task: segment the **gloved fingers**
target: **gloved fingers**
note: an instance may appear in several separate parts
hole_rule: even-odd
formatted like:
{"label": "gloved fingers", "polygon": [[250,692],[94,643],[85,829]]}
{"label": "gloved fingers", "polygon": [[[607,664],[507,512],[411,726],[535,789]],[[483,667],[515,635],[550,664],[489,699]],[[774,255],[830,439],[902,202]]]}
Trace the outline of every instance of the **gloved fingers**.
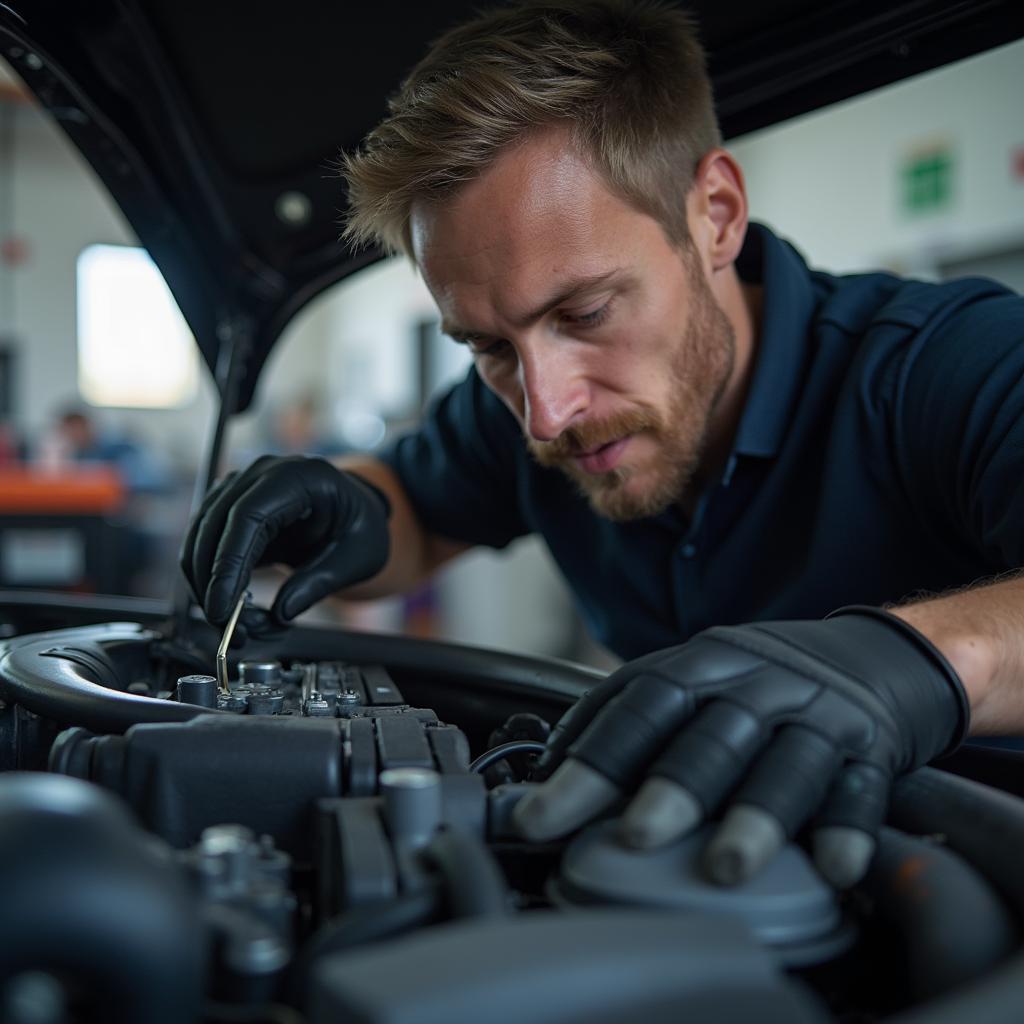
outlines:
{"label": "gloved fingers", "polygon": [[361,581],[377,573],[380,568],[378,554],[366,545],[332,542],[316,556],[297,568],[280,587],[271,609],[271,615],[278,623],[287,623],[314,604],[344,587]]}
{"label": "gloved fingers", "polygon": [[841,889],[849,888],[864,876],[874,853],[877,834],[885,818],[891,781],[889,776],[877,766],[863,762],[853,762],[844,766],[835,780],[815,823],[812,845],[816,865],[820,873],[834,886]]}
{"label": "gloved fingers", "polygon": [[673,842],[693,830],[704,818],[705,812],[701,803],[692,792],[667,778],[653,776],[644,782],[634,799],[630,802],[619,824],[619,837],[625,845],[638,849],[650,849]]}
{"label": "gloved fingers", "polygon": [[[208,581],[208,575],[213,553],[220,534],[209,529],[208,521],[211,510],[225,492],[230,488],[237,477],[238,472],[231,472],[213,486],[204,497],[197,512],[191,521],[182,544],[179,560],[180,566],[198,603],[202,603]],[[212,541],[213,545],[205,559],[199,557],[200,551],[206,549]]]}
{"label": "gloved fingers", "polygon": [[876,835],[886,816],[891,785],[891,776],[876,765],[861,761],[851,761],[845,765],[836,777],[828,793],[815,823],[817,827],[839,826],[857,828]]}
{"label": "gloved fingers", "polygon": [[762,744],[765,730],[761,722],[745,708],[720,700],[704,706],[671,742],[651,768],[650,775],[624,814],[620,834],[627,845],[644,849],[665,844],[682,837],[716,809],[748,770],[751,760]]}
{"label": "gloved fingers", "polygon": [[620,674],[616,673],[609,676],[584,693],[559,719],[548,738],[545,751],[541,754],[530,777],[536,781],[544,781],[562,762],[567,750],[591,721],[599,709],[621,690],[627,680]]}
{"label": "gloved fingers", "polygon": [[848,889],[861,880],[868,870],[877,846],[876,836],[859,829],[834,826],[815,829],[812,842],[813,857],[817,871],[836,889]]}
{"label": "gloved fingers", "polygon": [[672,780],[693,794],[701,804],[706,814],[712,814],[746,774],[757,751],[763,746],[766,736],[766,725],[747,709],[727,701],[717,700],[706,705],[671,743],[651,768],[651,774]]}
{"label": "gloved fingers", "polygon": [[842,761],[842,754],[831,740],[801,725],[786,725],[773,738],[736,794],[735,801],[709,845],[705,862],[712,879],[722,884],[734,884],[746,880],[766,864],[788,838],[792,837],[819,808]]}
{"label": "gloved fingers", "polygon": [[709,878],[720,885],[737,885],[751,878],[775,856],[787,841],[786,832],[777,818],[761,808],[750,805],[737,803],[732,805],[715,832],[704,853],[704,866]]}
{"label": "gloved fingers", "polygon": [[251,604],[246,604],[243,609],[238,621],[231,643],[231,649],[241,648],[252,638],[266,639],[281,635],[284,631],[284,627],[272,617],[268,610]]}
{"label": "gloved fingers", "polygon": [[230,513],[235,503],[267,470],[269,465],[280,460],[274,456],[261,456],[243,470],[230,472],[219,484],[212,488],[201,504],[199,512],[194,519],[195,539],[190,546],[193,578],[196,582],[197,596],[201,604],[205,602],[205,595],[208,588],[215,554],[219,545]]}
{"label": "gloved fingers", "polygon": [[634,788],[671,738],[693,713],[697,698],[692,691],[659,675],[643,672],[634,677],[600,709],[568,750],[568,755],[589,765],[625,792]]}
{"label": "gloved fingers", "polygon": [[620,790],[605,777],[585,764],[570,758],[560,765],[549,779],[538,786],[519,801],[513,813],[513,819],[521,835],[529,841],[541,842],[561,837],[577,829],[591,819],[609,809],[622,795]]}
{"label": "gloved fingers", "polygon": [[558,743],[564,750],[566,734],[576,733],[577,739],[567,746],[568,757],[549,778],[517,805],[516,819],[523,835],[530,839],[548,839],[567,834],[612,806],[639,778],[647,766],[692,709],[693,699],[684,689],[656,675],[643,673],[630,678],[617,672],[584,697],[556,729]]}
{"label": "gloved fingers", "polygon": [[213,559],[204,600],[207,617],[213,622],[225,620],[247,585],[254,569],[260,564],[263,552],[284,526],[300,520],[310,512],[302,493],[283,488],[271,476],[260,476],[243,493],[232,495],[233,501],[226,517]]}

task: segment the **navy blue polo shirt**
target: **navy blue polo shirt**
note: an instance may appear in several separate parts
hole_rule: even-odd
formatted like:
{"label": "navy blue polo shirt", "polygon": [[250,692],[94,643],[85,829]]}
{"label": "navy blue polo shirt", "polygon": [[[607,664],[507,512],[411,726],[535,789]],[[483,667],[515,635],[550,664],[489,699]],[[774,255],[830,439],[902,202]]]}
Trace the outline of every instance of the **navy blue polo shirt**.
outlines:
{"label": "navy blue polo shirt", "polygon": [[1024,565],[1024,300],[991,281],[971,278],[936,286],[880,273],[842,277],[811,271],[794,249],[761,226],[751,225],[737,268],[742,279],[764,285],[763,317],[751,387],[730,455],[719,480],[705,492],[691,521],[677,508],[643,520],[618,524],[598,517],[559,470],[539,467],[528,454],[519,426],[474,372],[436,403],[420,427],[384,452],[428,530],[461,541],[500,547],[529,532],[543,536],[594,636],[625,660],[676,643],[713,624],[822,616],[845,603],[888,603],[917,593],[936,592]]}

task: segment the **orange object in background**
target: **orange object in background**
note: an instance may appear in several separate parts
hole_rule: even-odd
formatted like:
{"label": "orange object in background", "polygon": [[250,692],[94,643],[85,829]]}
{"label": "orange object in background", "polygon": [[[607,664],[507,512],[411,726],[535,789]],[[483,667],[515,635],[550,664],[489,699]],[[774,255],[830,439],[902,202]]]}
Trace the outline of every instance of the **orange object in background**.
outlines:
{"label": "orange object in background", "polygon": [[125,490],[118,472],[110,466],[98,465],[94,466],[69,466],[56,471],[36,469],[31,466],[0,468],[0,515],[10,514],[102,515],[118,511],[123,503]]}

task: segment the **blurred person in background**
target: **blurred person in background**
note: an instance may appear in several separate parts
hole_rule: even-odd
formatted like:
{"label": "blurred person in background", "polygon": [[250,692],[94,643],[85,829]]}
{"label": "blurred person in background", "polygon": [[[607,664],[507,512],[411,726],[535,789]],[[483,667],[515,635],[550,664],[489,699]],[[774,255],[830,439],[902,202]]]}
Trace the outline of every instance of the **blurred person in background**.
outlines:
{"label": "blurred person in background", "polygon": [[170,585],[174,530],[167,529],[163,507],[179,492],[172,472],[163,457],[148,446],[125,434],[101,427],[92,411],[78,404],[69,404],[59,411],[52,426],[41,439],[36,457],[37,464],[47,473],[57,475],[95,466],[108,467],[115,472],[124,491],[124,506],[109,521],[117,531],[117,590],[132,594],[163,596]]}
{"label": "blurred person in background", "polygon": [[134,439],[99,428],[93,414],[79,405],[67,406],[58,414],[54,425],[44,438],[40,448],[40,459],[48,468],[53,469],[72,464],[79,465],[99,464],[111,466],[116,470],[127,492],[131,494],[166,492],[170,486],[170,472],[159,455]]}

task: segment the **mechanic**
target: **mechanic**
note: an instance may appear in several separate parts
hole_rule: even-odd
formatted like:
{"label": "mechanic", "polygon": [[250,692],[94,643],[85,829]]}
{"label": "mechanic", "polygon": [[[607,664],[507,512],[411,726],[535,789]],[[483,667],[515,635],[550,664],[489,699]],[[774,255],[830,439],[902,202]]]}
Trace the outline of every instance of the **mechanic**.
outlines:
{"label": "mechanic", "polygon": [[724,811],[707,848],[707,871],[722,884],[747,879],[794,833],[809,827],[818,868],[837,886],[851,885],[867,869],[892,778],[954,749],[968,734],[1024,732],[1024,579],[1013,574],[1024,558],[1024,300],[980,278],[935,286],[879,273],[841,278],[811,271],[790,246],[749,220],[742,171],[720,141],[703,54],[691,19],[675,7],[615,0],[550,0],[488,12],[442,36],[401,87],[386,118],[344,164],[352,208],[347,236],[410,255],[438,303],[446,332],[473,352],[474,370],[433,408],[422,426],[377,458],[349,458],[341,471],[323,460],[265,457],[212,490],[186,537],[182,566],[210,621],[224,622],[257,565],[282,562],[294,568],[269,613],[284,623],[330,592],[369,598],[406,590],[473,544],[500,547],[529,532],[545,538],[595,636],[627,661],[559,722],[539,769],[544,781],[516,808],[519,827],[530,840],[557,838],[612,810],[624,842],[641,849],[668,843]]}

